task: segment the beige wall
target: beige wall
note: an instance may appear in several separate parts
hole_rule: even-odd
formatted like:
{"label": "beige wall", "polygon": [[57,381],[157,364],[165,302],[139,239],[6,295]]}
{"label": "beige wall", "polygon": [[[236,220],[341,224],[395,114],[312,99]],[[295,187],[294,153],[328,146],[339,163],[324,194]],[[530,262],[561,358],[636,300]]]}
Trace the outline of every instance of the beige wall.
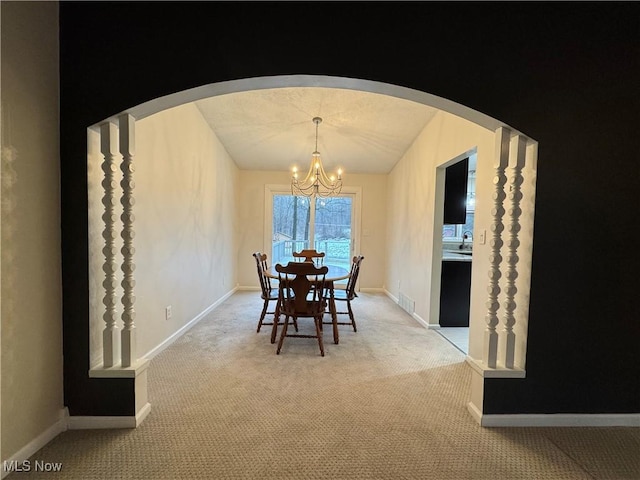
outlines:
{"label": "beige wall", "polygon": [[[440,186],[443,187],[443,168],[453,160],[477,147],[476,210],[474,230],[489,227],[489,213],[486,205],[491,185],[491,168],[494,152],[494,133],[446,112],[439,112],[427,125],[389,175],[388,197],[387,264],[385,287],[396,298],[402,293],[415,301],[415,314],[427,323],[438,325],[437,295],[432,295],[432,288],[439,287],[441,252],[442,199],[435,194],[439,171]],[[487,246],[474,246],[474,256],[472,268],[472,294],[471,315],[472,321],[484,318],[484,297],[486,290],[482,286],[488,270]]]}
{"label": "beige wall", "polygon": [[1,35],[2,187],[1,328],[1,456],[3,460],[12,456],[34,439],[56,424],[63,409],[61,282],[58,110],[58,2],[1,2]]}
{"label": "beige wall", "polygon": [[[290,172],[252,171],[240,171],[238,188],[239,206],[238,277],[238,286],[259,288],[254,259],[251,254],[256,251],[270,252],[270,245],[265,244],[265,186],[269,184],[274,185],[288,185],[290,181]],[[386,246],[386,222],[387,175],[345,174],[345,190],[349,187],[360,187],[362,193],[360,253],[366,257],[362,264],[359,281],[361,289],[382,287],[384,279],[384,262]]]}
{"label": "beige wall", "polygon": [[[136,123],[135,182],[135,265],[136,321],[139,357],[145,355],[232,290],[237,282],[236,267],[237,250],[236,202],[237,168],[193,104],[188,104],[150,116]],[[101,178],[98,135],[90,132],[89,174],[90,178],[91,222],[90,229],[91,247],[91,325],[92,365],[101,360],[101,332],[104,327],[101,282],[103,278],[101,246],[101,211],[99,182]],[[171,305],[173,318],[165,320],[165,307]]]}

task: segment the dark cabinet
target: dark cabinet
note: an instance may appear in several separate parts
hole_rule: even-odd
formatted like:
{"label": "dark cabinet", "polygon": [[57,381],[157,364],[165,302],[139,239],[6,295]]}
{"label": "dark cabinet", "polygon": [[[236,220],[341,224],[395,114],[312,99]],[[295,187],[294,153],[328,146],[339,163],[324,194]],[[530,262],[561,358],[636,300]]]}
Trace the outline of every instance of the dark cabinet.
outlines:
{"label": "dark cabinet", "polygon": [[442,266],[440,300],[440,327],[469,327],[469,322],[470,299],[471,281],[471,270],[472,262],[468,261],[448,261],[444,260]]}
{"label": "dark cabinet", "polygon": [[466,213],[467,191],[468,177],[469,157],[446,168],[445,173],[444,223],[445,224],[465,224],[466,220]]}

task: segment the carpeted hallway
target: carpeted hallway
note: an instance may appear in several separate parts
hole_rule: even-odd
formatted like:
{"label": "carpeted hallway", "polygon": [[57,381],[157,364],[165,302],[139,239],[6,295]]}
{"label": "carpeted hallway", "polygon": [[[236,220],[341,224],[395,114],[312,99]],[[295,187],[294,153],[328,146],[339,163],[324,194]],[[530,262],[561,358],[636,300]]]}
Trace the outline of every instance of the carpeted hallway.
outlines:
{"label": "carpeted hallway", "polygon": [[[354,303],[358,333],[343,325],[339,346],[332,343],[330,326],[324,330],[326,357],[320,357],[316,339],[287,339],[279,357],[269,339],[269,326],[256,335],[255,329],[262,304],[258,292],[238,292],[150,362],[149,395],[153,410],[142,425],[136,430],[66,431],[30,459],[64,464],[60,473],[12,473],[8,479],[309,479],[564,480],[585,479],[636,480],[640,478],[640,428],[479,428],[466,409],[470,374],[462,353],[434,331],[427,331],[383,294],[362,294]],[[300,319],[300,329],[312,328],[310,320]]]}

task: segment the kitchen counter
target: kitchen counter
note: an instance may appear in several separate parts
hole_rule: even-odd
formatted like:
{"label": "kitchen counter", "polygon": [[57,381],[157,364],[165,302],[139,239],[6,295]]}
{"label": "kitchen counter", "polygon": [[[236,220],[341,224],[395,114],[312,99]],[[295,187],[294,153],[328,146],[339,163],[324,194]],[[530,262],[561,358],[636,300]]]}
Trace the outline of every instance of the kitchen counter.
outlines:
{"label": "kitchen counter", "polygon": [[472,262],[472,256],[471,251],[467,250],[465,254],[457,252],[453,250],[443,250],[442,261],[468,262]]}

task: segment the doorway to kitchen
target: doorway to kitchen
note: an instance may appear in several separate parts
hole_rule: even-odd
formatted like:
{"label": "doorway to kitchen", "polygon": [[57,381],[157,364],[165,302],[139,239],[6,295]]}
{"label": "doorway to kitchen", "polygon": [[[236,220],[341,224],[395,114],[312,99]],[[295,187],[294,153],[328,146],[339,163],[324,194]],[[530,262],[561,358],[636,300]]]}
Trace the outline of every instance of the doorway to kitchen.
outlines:
{"label": "doorway to kitchen", "polygon": [[475,188],[477,153],[474,149],[455,159],[444,168],[444,191],[440,192],[444,197],[443,207],[442,244],[439,308],[439,326],[438,333],[466,355],[469,350],[469,324],[471,281],[471,272],[473,257],[474,223],[475,209]]}

